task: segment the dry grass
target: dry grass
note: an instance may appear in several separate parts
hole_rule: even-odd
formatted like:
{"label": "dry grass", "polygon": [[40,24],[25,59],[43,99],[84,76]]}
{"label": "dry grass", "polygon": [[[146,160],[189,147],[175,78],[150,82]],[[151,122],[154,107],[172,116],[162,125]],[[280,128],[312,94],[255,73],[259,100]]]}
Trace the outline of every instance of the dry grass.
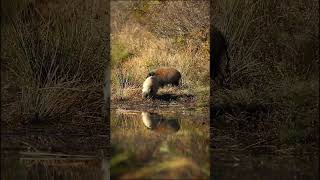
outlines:
{"label": "dry grass", "polygon": [[[231,124],[224,124],[221,128],[221,136],[231,136],[244,146],[255,144],[254,139],[266,140],[280,149],[290,147],[294,148],[305,145],[305,151],[318,149],[319,132],[317,128],[319,124],[318,112],[319,86],[319,38],[318,13],[319,7],[316,1],[262,1],[245,0],[245,1],[226,0],[213,2],[212,17],[212,25],[222,31],[228,41],[231,60],[231,70],[230,89],[211,88],[211,104],[215,113],[211,113],[216,121],[231,122]],[[206,101],[206,91],[209,87],[209,45],[208,38],[209,17],[208,2],[190,1],[168,1],[163,2],[155,1],[150,2],[141,1],[129,3],[122,2],[120,3],[114,2],[113,7],[121,7],[111,13],[112,19],[112,44],[122,44],[123,52],[117,67],[113,68],[114,75],[112,84],[115,92],[120,92],[133,87],[139,89],[148,71],[159,66],[172,66],[182,72],[183,85],[182,90],[174,91],[167,89],[160,90],[159,93],[192,94]],[[126,94],[126,98],[130,100],[130,96],[138,95],[139,91],[133,91],[132,95]],[[116,93],[117,97],[125,94]],[[182,11],[173,11],[178,8]],[[122,85],[118,79],[122,79]]]}
{"label": "dry grass", "polygon": [[[288,153],[314,152],[318,149],[319,135],[319,118],[318,114],[319,86],[319,41],[318,37],[319,29],[318,23],[319,18],[318,14],[319,6],[316,1],[303,2],[299,1],[253,1],[249,0],[241,1],[229,0],[225,1],[215,1],[213,13],[213,24],[223,31],[229,41],[232,77],[230,83],[231,90],[213,90],[211,99],[214,123],[218,129],[217,138],[226,136],[232,138],[234,143],[246,146],[262,140],[267,140],[261,145],[271,145],[279,149],[293,148],[293,151]],[[221,145],[226,148],[228,141]]]}
{"label": "dry grass", "polygon": [[[211,105],[218,109],[214,119],[233,123],[223,126],[221,135],[231,137],[241,143],[248,139],[276,139],[275,145],[280,149],[311,146],[311,150],[319,149],[319,118],[318,114],[319,86],[319,6],[317,1],[295,1],[285,0],[280,2],[275,0],[265,1],[244,0],[240,2],[234,0],[214,1],[212,23],[224,33],[229,43],[232,77],[230,83],[230,90],[218,90],[211,92]],[[99,114],[101,109],[103,76],[106,54],[106,33],[99,31],[105,28],[105,11],[102,0],[83,2],[79,0],[66,3],[58,1],[49,2],[50,12],[44,5],[49,1],[41,0],[34,6],[26,6],[28,1],[10,1],[2,2],[1,41],[1,83],[2,117],[2,121],[9,122],[13,119],[20,121],[37,117],[41,119],[59,119],[61,114]],[[131,98],[140,98],[141,85],[148,71],[160,66],[169,66],[177,68],[183,74],[181,90],[163,89],[160,93],[192,94],[206,102],[209,88],[209,46],[208,37],[209,17],[208,2],[192,1],[120,1],[113,1],[111,14],[112,94],[114,99]],[[250,140],[244,145],[253,144]],[[39,13],[33,8],[39,8]],[[182,11],[175,11],[178,7]]]}
{"label": "dry grass", "polygon": [[5,21],[2,21],[1,32],[1,73],[5,74],[5,81],[1,87],[6,93],[1,97],[8,100],[3,102],[2,111],[6,112],[1,121],[9,122],[13,120],[21,121],[29,121],[34,118],[43,121],[51,119],[58,119],[64,116],[74,117],[82,113],[101,114],[102,104],[102,91],[104,64],[104,57],[106,57],[105,42],[107,37],[102,32],[105,21],[104,10],[98,5],[105,2],[100,0],[84,3],[77,1],[70,3],[55,1],[38,0],[40,1],[13,1],[5,3],[4,12]]}
{"label": "dry grass", "polygon": [[[114,9],[111,15],[112,35],[111,44],[113,45],[112,54],[113,61],[116,61],[113,71],[112,84],[116,92],[120,92],[122,88],[130,86],[141,88],[141,86],[146,77],[147,73],[151,70],[160,67],[173,67],[179,70],[182,74],[182,86],[191,90],[197,89],[197,87],[208,87],[209,75],[209,42],[206,38],[209,26],[204,26],[209,24],[208,18],[203,20],[199,17],[193,17],[190,20],[186,19],[180,22],[179,18],[188,13],[198,14],[196,10],[201,9],[195,5],[199,3],[202,7],[209,3],[202,2],[184,3],[177,1],[178,2],[156,3],[143,2],[136,4],[145,14],[134,8],[129,2],[126,9],[115,10],[117,6],[123,5],[119,2],[113,2]],[[171,22],[167,19],[165,13],[173,13],[172,17],[176,22],[172,22],[174,24],[165,24]],[[171,10],[177,7],[184,7],[183,11],[175,13]],[[201,11],[207,18],[209,11]],[[174,29],[172,28],[187,28],[187,31]],[[123,15],[119,12],[125,11],[132,12]],[[173,32],[164,35],[165,30]],[[199,23],[203,25],[201,28],[196,28]],[[122,53],[119,53],[119,47],[122,47]],[[114,93],[115,97],[122,93]],[[172,29],[165,29],[170,27]],[[204,38],[201,40],[198,38]]]}

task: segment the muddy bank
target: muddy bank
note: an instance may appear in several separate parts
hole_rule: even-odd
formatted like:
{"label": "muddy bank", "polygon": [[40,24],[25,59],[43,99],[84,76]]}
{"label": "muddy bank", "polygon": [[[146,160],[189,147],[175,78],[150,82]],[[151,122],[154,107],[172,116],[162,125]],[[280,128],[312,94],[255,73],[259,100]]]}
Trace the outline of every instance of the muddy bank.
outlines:
{"label": "muddy bank", "polygon": [[120,98],[116,97],[111,99],[111,110],[118,109],[126,109],[142,111],[156,110],[161,111],[161,110],[165,111],[184,110],[191,110],[189,111],[200,109],[208,109],[209,105],[208,100],[204,103],[200,103],[200,98],[192,94],[188,93],[182,93],[182,90],[177,90],[177,92],[169,92],[165,90],[158,94],[155,99],[145,99],[141,97],[140,89],[136,89],[131,97],[125,98]]}

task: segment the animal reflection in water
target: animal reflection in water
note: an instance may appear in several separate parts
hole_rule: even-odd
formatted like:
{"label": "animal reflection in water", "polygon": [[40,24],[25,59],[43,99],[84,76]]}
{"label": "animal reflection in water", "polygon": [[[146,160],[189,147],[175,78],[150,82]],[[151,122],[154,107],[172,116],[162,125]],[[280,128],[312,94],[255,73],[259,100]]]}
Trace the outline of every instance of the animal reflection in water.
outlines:
{"label": "animal reflection in water", "polygon": [[143,123],[147,128],[152,130],[158,133],[164,134],[173,133],[177,132],[180,128],[180,125],[177,119],[171,118],[166,118],[156,113],[144,112],[142,112],[142,119]]}

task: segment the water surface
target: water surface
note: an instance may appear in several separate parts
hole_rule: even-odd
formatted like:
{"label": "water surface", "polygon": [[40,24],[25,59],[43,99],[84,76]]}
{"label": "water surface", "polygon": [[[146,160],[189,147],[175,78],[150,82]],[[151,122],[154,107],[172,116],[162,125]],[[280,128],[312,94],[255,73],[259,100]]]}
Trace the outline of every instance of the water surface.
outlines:
{"label": "water surface", "polygon": [[109,169],[109,165],[108,161],[104,158],[100,158],[95,156],[85,155],[75,155],[54,153],[38,152],[23,152],[3,151],[1,157],[1,179],[6,180],[51,180],[55,179],[64,180],[86,180],[90,179],[99,180],[108,180],[110,176]]}
{"label": "water surface", "polygon": [[112,149],[111,170],[111,179],[115,178],[122,179],[209,179],[210,172],[209,143],[209,122],[208,113],[202,113],[191,111],[163,111],[159,112],[122,110],[118,110],[111,112],[111,145]]}

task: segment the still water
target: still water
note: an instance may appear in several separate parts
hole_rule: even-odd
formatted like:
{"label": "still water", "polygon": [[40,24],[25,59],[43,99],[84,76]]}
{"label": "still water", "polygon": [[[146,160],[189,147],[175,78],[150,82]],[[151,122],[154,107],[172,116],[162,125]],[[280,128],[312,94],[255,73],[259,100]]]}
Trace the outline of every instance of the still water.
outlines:
{"label": "still water", "polygon": [[210,174],[209,135],[209,120],[208,113],[203,113],[188,111],[162,112],[135,111],[119,109],[111,112],[111,138],[112,156],[110,164],[111,166],[111,179],[198,179],[209,179]]}
{"label": "still water", "polygon": [[109,164],[107,160],[103,158],[99,158],[94,156],[80,155],[74,155],[56,154],[40,152],[10,152],[3,151],[1,155],[1,179],[4,180],[72,180],[110,180]]}

